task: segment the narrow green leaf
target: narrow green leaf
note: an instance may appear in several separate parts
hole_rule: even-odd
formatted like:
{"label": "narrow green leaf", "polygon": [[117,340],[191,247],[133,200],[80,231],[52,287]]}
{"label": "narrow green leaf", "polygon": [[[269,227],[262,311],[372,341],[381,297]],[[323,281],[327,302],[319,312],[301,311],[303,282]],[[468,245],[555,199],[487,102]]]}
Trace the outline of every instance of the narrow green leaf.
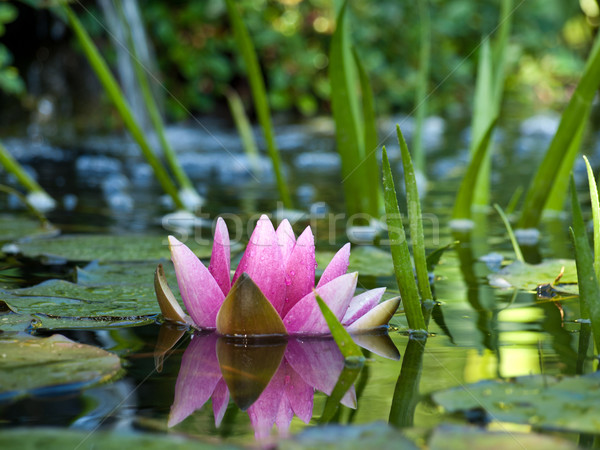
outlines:
{"label": "narrow green leaf", "polygon": [[419,291],[422,301],[433,299],[429,280],[426,257],[420,203],[418,189],[414,170],[409,150],[406,143],[399,126],[397,124],[396,129],[399,142],[404,170],[404,176],[407,201],[407,207],[409,222],[410,235],[412,241],[413,255],[417,278]]}
{"label": "narrow green leaf", "polygon": [[68,5],[63,5],[62,9],[65,13],[72,28],[88,60],[108,95],[122,118],[123,122],[142,151],[144,156],[151,166],[163,190],[172,197],[174,203],[177,208],[185,209],[175,185],[148,143],[143,131],[135,119],[128,105],[122,92],[104,60],[80,21]]}
{"label": "narrow green leaf", "polygon": [[507,217],[502,209],[498,204],[494,204],[494,207],[500,216],[504,224],[510,239],[515,255],[517,261],[524,263],[525,261],[522,253],[511,226],[509,221]]}
{"label": "narrow green leaf", "polygon": [[387,223],[394,269],[397,282],[402,298],[403,303],[409,326],[413,330],[426,330],[426,327],[421,308],[417,286],[413,274],[413,269],[405,233],[400,213],[392,174],[385,147],[383,147],[382,160],[383,172],[384,197],[386,213],[386,223]]}
{"label": "narrow green leaf", "polygon": [[13,157],[7,149],[0,142],[0,164],[4,167],[6,171],[14,175],[21,184],[30,192],[45,192],[45,190],[31,177]]}
{"label": "narrow green leaf", "polygon": [[245,152],[251,164],[253,172],[259,177],[261,174],[261,169],[259,161],[259,152],[254,137],[249,120],[245,112],[243,104],[237,92],[233,88],[228,88],[225,93],[229,107],[231,113]]}
{"label": "narrow green leaf", "polygon": [[292,208],[293,206],[288,187],[281,168],[281,160],[275,140],[269,105],[263,78],[256,53],[249,33],[244,23],[237,6],[233,0],[226,0],[227,9],[233,30],[235,40],[245,64],[254,102],[256,113],[264,134],[268,153],[271,159],[281,200],[286,208]]}
{"label": "narrow green leaf", "polygon": [[581,124],[581,118],[586,115],[600,84],[600,35],[596,40],[590,55],[583,74],[562,116],[558,129],[532,182],[526,196],[522,214],[519,223],[519,227],[524,228],[536,227],[540,221],[542,212],[562,163],[567,154],[564,150],[570,146],[578,131]]}
{"label": "narrow green leaf", "polygon": [[345,359],[364,360],[363,354],[358,345],[354,343],[353,339],[320,296],[316,293],[316,300],[332,335],[341,352]]}
{"label": "narrow green leaf", "polygon": [[591,106],[582,118],[577,131],[567,149],[559,170],[552,185],[551,191],[544,207],[544,212],[552,214],[561,214],[564,208],[566,198],[567,198],[569,189],[568,189],[570,177],[575,161],[580,150],[584,134],[591,111]]}
{"label": "narrow green leaf", "polygon": [[590,247],[573,178],[572,176],[570,184],[573,221],[573,226],[570,231],[574,242],[579,292],[582,314],[583,315],[587,312],[591,321],[596,348],[600,350],[600,289],[594,268],[592,251]]}
{"label": "narrow green leaf", "polygon": [[474,191],[476,187],[477,179],[484,160],[489,148],[489,142],[497,120],[493,120],[489,125],[478,146],[473,154],[465,175],[458,192],[453,211],[452,219],[471,219],[471,213],[474,195]]}
{"label": "narrow green leaf", "polygon": [[[370,82],[367,74],[355,49],[353,53],[359,77],[362,96],[362,112],[364,127],[364,170],[367,180],[373,180],[378,179],[379,169],[376,157],[376,152],[378,145],[376,120],[375,116],[373,94]],[[380,203],[381,191],[379,183],[366,183],[368,191],[367,192],[366,212],[373,217],[378,217],[380,212]]]}
{"label": "narrow green leaf", "polygon": [[365,165],[362,159],[365,152],[363,147],[364,143],[361,137],[358,113],[355,107],[357,103],[357,93],[348,69],[351,64],[348,60],[349,46],[345,23],[346,2],[344,2],[337,17],[336,28],[332,38],[330,51],[329,76],[331,87],[331,103],[336,131],[336,147],[341,157],[343,184],[345,198],[348,214],[351,215],[365,211],[363,200],[369,191],[368,185],[369,181],[365,175]]}
{"label": "narrow green leaf", "polygon": [[360,364],[351,366],[345,365],[331,394],[327,399],[322,415],[319,421],[320,424],[331,422],[337,412],[340,402],[357,378],[364,364],[361,360]]}
{"label": "narrow green leaf", "polygon": [[594,267],[597,279],[600,280],[600,206],[597,185],[591,166],[586,156],[583,156],[586,164],[588,179],[592,212],[593,218],[594,257]]}
{"label": "narrow green leaf", "polygon": [[428,4],[427,0],[418,1],[419,5],[419,17],[420,21],[419,34],[419,66],[417,84],[415,91],[415,127],[412,146],[416,171],[425,175],[425,153],[423,145],[423,129],[424,123],[427,113],[427,88],[429,77],[431,53],[431,24]]}

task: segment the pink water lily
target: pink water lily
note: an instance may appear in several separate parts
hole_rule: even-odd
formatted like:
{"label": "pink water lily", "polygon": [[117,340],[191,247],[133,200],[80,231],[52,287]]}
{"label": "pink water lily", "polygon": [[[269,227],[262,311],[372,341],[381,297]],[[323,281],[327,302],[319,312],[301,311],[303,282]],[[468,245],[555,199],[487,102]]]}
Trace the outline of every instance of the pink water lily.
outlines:
{"label": "pink water lily", "polygon": [[[401,299],[395,298],[379,303],[386,288],[373,289],[354,297],[358,276],[357,272],[347,274],[350,254],[350,243],[343,246],[329,263],[315,288],[315,272],[316,266],[314,236],[309,225],[297,239],[288,220],[282,221],[276,231],[267,215],[262,215],[258,222],[232,279],[230,261],[230,244],[227,226],[222,218],[217,219],[210,265],[207,269],[188,247],[169,235],[170,248],[182,300],[195,326],[202,329],[216,329],[218,333],[228,335],[276,334],[305,335],[327,334],[329,330],[316,301],[317,294],[321,297],[348,331],[357,333],[387,325]],[[179,311],[178,317],[185,317],[170,292],[165,292],[171,303],[170,307]],[[164,315],[169,318],[162,305],[158,287],[157,294]]]}

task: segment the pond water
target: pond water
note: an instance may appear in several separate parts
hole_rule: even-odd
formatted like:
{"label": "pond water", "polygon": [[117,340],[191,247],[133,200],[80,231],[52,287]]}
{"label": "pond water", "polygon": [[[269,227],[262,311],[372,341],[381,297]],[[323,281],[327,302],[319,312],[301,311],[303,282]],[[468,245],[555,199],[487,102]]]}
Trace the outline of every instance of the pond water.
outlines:
{"label": "pond water", "polygon": [[[433,310],[430,328],[432,335],[427,341],[409,340],[406,320],[400,312],[392,319],[388,342],[365,344],[366,363],[342,405],[329,422],[373,426],[372,433],[385,434],[374,422],[392,423],[407,430],[406,436],[421,447],[440,424],[492,423],[492,429],[514,433],[540,428],[545,432],[554,426],[515,425],[472,407],[467,414],[449,414],[433,402],[431,393],[484,380],[542,374],[549,376],[583,374],[594,370],[593,349],[580,348],[579,301],[568,297],[559,302],[539,298],[530,290],[492,287],[487,277],[514,259],[504,228],[494,214],[481,214],[471,235],[454,235],[447,225],[458,184],[469,155],[461,124],[432,119],[426,133],[430,158],[428,191],[423,201],[426,242],[429,251],[457,240],[462,241],[444,254],[435,269],[434,290],[439,304]],[[319,422],[344,363],[332,340],[311,340],[255,350],[256,356],[240,368],[233,363],[237,349],[213,336],[198,335],[159,323],[153,315],[143,322],[131,319],[138,326],[72,326],[49,330],[29,322],[21,328],[40,337],[58,333],[78,343],[99,347],[120,356],[121,370],[91,383],[74,380],[58,389],[42,389],[44,382],[25,393],[4,388],[0,400],[0,429],[30,432],[31,427],[56,427],[82,431],[66,444],[86,449],[102,431],[128,432],[143,431],[197,438],[209,444],[254,445],[257,436],[262,446],[279,443],[276,430],[269,436],[272,422],[279,423],[283,435],[302,436],[281,445],[319,446],[327,437],[305,434]],[[271,212],[276,220],[289,217],[297,233],[310,223],[316,235],[317,250],[334,251],[348,240],[349,222],[331,215],[343,212],[338,156],[334,153],[332,126],[328,121],[317,120],[301,125],[280,125],[276,130],[298,211],[273,210],[277,194],[267,158],[260,161],[261,174],[253,174],[232,129],[214,121],[206,124],[210,134],[193,126],[171,126],[168,134],[185,167],[206,200],[206,219],[195,228],[193,238],[210,237],[213,218],[222,214],[239,216],[242,225],[262,212]],[[166,235],[175,222],[160,221],[169,208],[146,164],[139,159],[134,144],[116,136],[97,136],[74,140],[56,136],[52,145],[27,138],[7,139],[6,144],[62,204],[49,218],[63,233],[104,233],[116,236],[147,233]],[[494,200],[506,206],[517,186],[526,186],[557,123],[552,117],[541,116],[519,126],[509,124],[497,134],[494,179]],[[27,287],[52,278],[81,282],[86,278],[75,274],[75,266],[85,267],[91,259],[11,254],[5,246],[1,282],[4,289]],[[556,218],[544,223],[540,247],[529,249],[529,259],[572,258],[566,218]],[[377,261],[368,253],[356,264],[364,269],[359,279],[359,288],[387,287],[397,291],[389,259]],[[395,168],[400,175],[399,152],[391,134],[385,141]],[[574,443],[589,443],[589,437],[565,431],[557,435]],[[153,268],[137,277],[139,285],[152,290]],[[35,369],[49,377],[61,363],[50,362]],[[264,396],[246,412],[236,405],[248,406],[271,379]],[[5,211],[20,208],[14,199],[2,200]],[[351,445],[353,437],[340,433],[339,445]],[[0,442],[10,444],[18,435],[5,434]],[[232,381],[238,372],[250,374],[245,381]],[[410,121],[398,117],[398,121],[410,132]],[[237,235],[242,243],[247,237],[247,227]],[[556,274],[550,279],[527,280],[549,284]],[[0,312],[0,318],[13,317],[11,312]],[[10,243],[16,238],[6,235],[1,241]],[[390,124],[382,124],[382,131],[394,129]],[[534,444],[548,449],[546,440]],[[126,274],[130,266],[119,269]]]}

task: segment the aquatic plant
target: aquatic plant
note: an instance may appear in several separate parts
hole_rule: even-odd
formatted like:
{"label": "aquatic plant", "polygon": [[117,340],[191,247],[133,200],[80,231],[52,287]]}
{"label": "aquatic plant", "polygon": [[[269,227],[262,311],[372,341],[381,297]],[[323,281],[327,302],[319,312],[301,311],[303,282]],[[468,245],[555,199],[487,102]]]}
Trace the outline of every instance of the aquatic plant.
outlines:
{"label": "aquatic plant", "polygon": [[275,140],[270,111],[265,85],[256,54],[253,43],[236,4],[230,0],[226,0],[227,9],[237,46],[243,59],[246,69],[254,102],[256,113],[264,135],[268,153],[273,165],[277,185],[282,202],[287,209],[293,206],[288,187],[281,168],[281,160]]}
{"label": "aquatic plant", "polygon": [[177,303],[163,276],[161,267],[156,271],[155,286],[161,309],[166,318],[192,324],[199,329],[216,329],[218,334],[232,336],[277,335],[324,335],[330,332],[316,300],[316,295],[320,296],[349,332],[361,332],[386,326],[401,301],[399,297],[378,304],[386,288],[372,289],[354,297],[358,273],[346,273],[349,263],[350,243],[338,251],[324,271],[315,289],[315,271],[316,267],[314,238],[310,226],[296,239],[289,222],[285,219],[276,230],[267,216],[263,215],[258,221],[232,280],[230,276],[230,244],[227,226],[220,217],[217,221],[210,264],[207,269],[190,249],[173,236],[169,237],[171,254],[183,302],[192,318],[187,318]]}

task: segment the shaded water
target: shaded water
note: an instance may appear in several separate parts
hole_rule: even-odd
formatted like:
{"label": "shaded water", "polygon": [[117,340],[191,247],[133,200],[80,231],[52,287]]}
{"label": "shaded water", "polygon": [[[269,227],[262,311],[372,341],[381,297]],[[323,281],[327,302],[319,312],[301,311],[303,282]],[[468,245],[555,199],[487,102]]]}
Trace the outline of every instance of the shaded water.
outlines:
{"label": "shaded water", "polygon": [[[401,425],[414,425],[413,435],[422,437],[440,422],[465,422],[458,416],[449,417],[426,398],[432,392],[481,380],[533,374],[572,374],[592,371],[593,360],[578,355],[579,307],[577,299],[562,302],[539,301],[533,293],[492,288],[485,277],[494,270],[478,258],[495,251],[512,260],[509,242],[499,221],[494,215],[484,216],[470,239],[452,235],[446,224],[466,158],[466,143],[461,136],[447,131],[440,142],[430,144],[431,157],[429,191],[424,201],[426,244],[430,250],[460,238],[457,248],[446,253],[435,271],[435,294],[442,305],[434,309],[430,330],[434,334],[423,349],[421,379],[415,378],[419,367],[402,369],[407,353],[419,360],[419,349],[407,348],[406,321],[400,313],[392,321],[390,337],[402,356],[399,362],[370,353],[356,384],[357,409],[343,407],[336,420],[342,423],[364,424],[390,420]],[[121,355],[123,370],[120,379],[85,390],[63,390],[0,403],[0,427],[57,426],[83,430],[145,430],[167,432],[169,416],[176,394],[176,380],[182,376],[182,359],[191,341],[187,333],[166,356],[159,372],[156,366],[155,353],[159,336],[159,324],[129,328],[67,331],[61,333],[78,342],[96,345]],[[124,233],[128,231],[161,230],[160,217],[169,207],[157,200],[162,195],[130,142],[112,137],[97,137],[58,147],[41,146],[26,140],[7,141],[8,148],[32,158],[28,161],[49,191],[63,201],[63,208],[49,216],[63,231]],[[212,125],[211,135],[184,127],[172,127],[169,133],[186,169],[208,200],[203,211],[212,216],[232,212],[247,218],[260,211],[272,211],[276,191],[265,160],[265,173],[257,178],[247,170],[238,140],[225,128]],[[317,213],[342,211],[338,158],[333,149],[330,123],[314,122],[308,125],[279,127],[278,135],[299,209],[315,212],[298,220],[294,227],[297,232],[310,222],[316,234],[317,249],[328,250],[345,242],[347,223]],[[541,133],[511,132],[498,135],[496,201],[506,205],[516,185],[526,184],[547,138]],[[210,401],[169,431],[237,443],[252,443],[255,433],[247,414],[230,401],[217,429]],[[572,257],[566,238],[566,221],[548,222],[540,248],[543,257]],[[414,424],[411,404],[404,405],[396,386],[401,369],[414,378]],[[386,286],[395,290],[395,280],[390,276],[378,277],[360,277],[358,287]],[[316,424],[324,409],[327,396],[320,391],[315,395],[311,424]],[[289,427],[292,435],[306,427],[296,416]],[[399,166],[395,143],[390,141],[388,148]],[[195,232],[210,236],[210,223]],[[485,419],[475,414],[468,418],[476,423]],[[61,276],[70,277],[68,269],[59,269]],[[287,215],[291,213],[277,210],[274,214]],[[145,282],[152,283],[151,272]],[[34,158],[30,150],[37,146]]]}

